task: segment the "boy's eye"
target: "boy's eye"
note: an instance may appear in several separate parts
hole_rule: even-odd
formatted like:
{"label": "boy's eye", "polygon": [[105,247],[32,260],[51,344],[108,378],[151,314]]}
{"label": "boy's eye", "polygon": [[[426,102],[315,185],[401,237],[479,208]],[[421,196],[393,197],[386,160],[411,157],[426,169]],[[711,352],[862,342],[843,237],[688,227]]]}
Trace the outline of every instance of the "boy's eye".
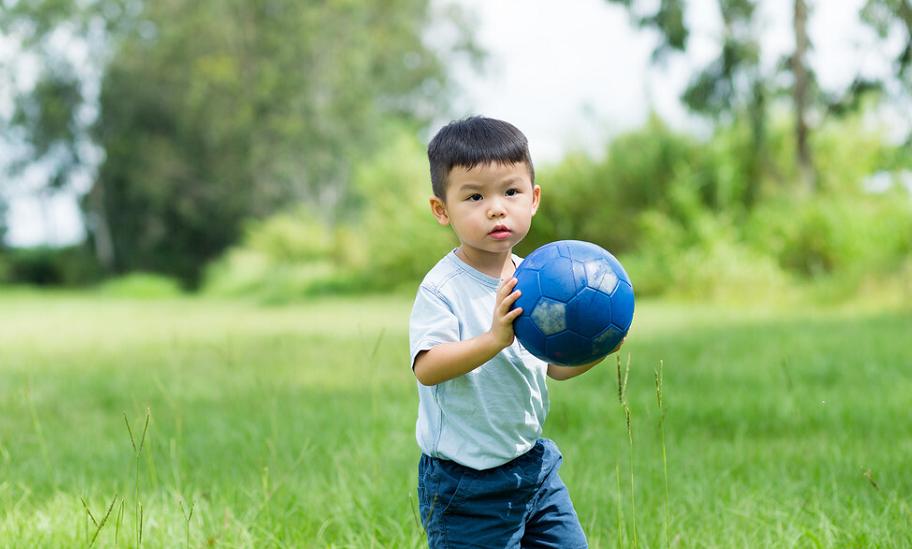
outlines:
{"label": "boy's eye", "polygon": [[475,193],[466,198],[468,199],[466,200],[474,201],[478,201],[482,199],[482,195],[478,193]]}
{"label": "boy's eye", "polygon": [[509,196],[513,196],[519,194],[520,191],[517,189],[513,188],[506,190],[506,195]]}

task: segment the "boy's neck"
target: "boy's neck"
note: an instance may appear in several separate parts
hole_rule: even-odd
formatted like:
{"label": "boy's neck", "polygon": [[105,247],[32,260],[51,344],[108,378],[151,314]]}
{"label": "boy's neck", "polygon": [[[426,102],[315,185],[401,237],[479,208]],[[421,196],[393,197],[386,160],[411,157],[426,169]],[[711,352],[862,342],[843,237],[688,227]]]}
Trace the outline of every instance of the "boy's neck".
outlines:
{"label": "boy's neck", "polygon": [[457,256],[467,264],[486,275],[506,280],[512,277],[515,271],[515,265],[512,259],[512,249],[508,251],[500,253],[480,252],[473,250],[467,251],[463,245],[456,249]]}

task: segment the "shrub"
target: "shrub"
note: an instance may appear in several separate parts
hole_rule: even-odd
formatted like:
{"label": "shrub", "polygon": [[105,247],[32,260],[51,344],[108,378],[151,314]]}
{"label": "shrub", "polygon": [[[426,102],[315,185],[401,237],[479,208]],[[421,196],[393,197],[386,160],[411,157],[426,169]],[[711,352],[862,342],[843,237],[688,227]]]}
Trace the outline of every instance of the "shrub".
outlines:
{"label": "shrub", "polygon": [[556,166],[540,169],[538,180],[542,186],[542,206],[536,217],[529,237],[520,250],[525,253],[546,242],[569,238],[592,241],[616,254],[635,249],[638,238],[637,219],[641,211],[652,210],[671,213],[669,198],[674,186],[682,180],[681,174],[686,172],[691,184],[705,194],[713,194],[712,171],[707,169],[705,152],[701,144],[692,137],[673,132],[654,117],[645,127],[617,138],[607,148],[604,159],[594,159],[582,154],[572,154]]}
{"label": "shrub", "polygon": [[[826,277],[837,296],[897,272],[912,253],[912,199],[898,188],[880,195],[863,192],[859,179],[885,158],[883,143],[852,121],[827,125],[815,139],[821,190],[814,196],[798,199],[789,125],[772,121],[763,155],[751,154],[750,128],[741,121],[719,129],[707,142],[672,131],[654,118],[645,127],[613,140],[602,159],[572,153],[555,166],[538,166],[538,178],[544,199],[529,235],[516,251],[523,256],[545,242],[569,238],[593,241],[620,257],[630,273],[638,294],[708,299],[791,299],[791,288]],[[429,185],[424,147],[410,133],[393,133],[385,147],[353,168],[354,198],[348,211],[330,226],[328,218],[302,206],[248,226],[241,241],[207,269],[206,291],[222,294],[258,296],[269,301],[282,301],[313,293],[382,291],[415,287],[422,276],[456,241],[450,229],[439,226],[428,211]],[[852,159],[852,149],[859,149],[857,163]]]}
{"label": "shrub", "polygon": [[0,284],[5,283],[11,282],[11,266],[8,259],[4,256],[2,250],[0,250]]}
{"label": "shrub", "polygon": [[653,211],[644,213],[639,220],[640,243],[637,251],[623,258],[623,262],[633,282],[638,296],[660,296],[689,299],[704,299],[730,302],[784,300],[790,299],[791,279],[770,258],[750,248],[738,240],[737,231],[733,223],[723,217],[704,212],[687,227],[663,213]]}
{"label": "shrub", "polygon": [[391,290],[401,287],[415,287],[430,267],[455,244],[452,231],[438,225],[429,211],[428,198],[431,194],[425,151],[414,136],[399,133],[375,156],[356,168],[353,181],[357,197],[355,209],[346,219],[353,220],[330,227],[325,219],[304,206],[250,225],[241,242],[207,268],[205,292],[220,295],[250,295],[269,302],[282,302],[318,293],[341,293]]}
{"label": "shrub", "polygon": [[912,201],[906,193],[896,191],[883,195],[861,194],[823,194],[804,200],[769,202],[755,212],[746,233],[757,248],[775,258],[782,268],[809,278],[832,275],[859,277],[865,273],[882,273],[896,268],[912,249],[909,236],[912,232]]}
{"label": "shrub", "polygon": [[204,291],[209,294],[228,296],[256,296],[265,301],[280,302],[308,293],[313,285],[321,279],[332,276],[335,270],[332,260],[335,243],[331,230],[308,207],[299,207],[293,211],[281,213],[264,220],[251,222],[246,227],[240,244],[230,249],[220,258],[206,268]]}
{"label": "shrub", "polygon": [[362,259],[360,263],[349,263],[345,266],[356,273],[365,289],[391,289],[403,286],[416,287],[426,272],[457,243],[450,227],[441,227],[431,214],[428,201],[432,194],[425,150],[414,136],[399,135],[377,156],[356,171],[355,186],[363,201],[362,221],[357,226],[359,238],[350,238],[347,245],[359,249],[348,255]]}
{"label": "shrub", "polygon": [[173,278],[161,275],[148,273],[132,273],[124,276],[112,278],[101,283],[98,287],[98,292],[104,295],[118,297],[136,299],[155,299],[176,297],[182,294],[180,283]]}
{"label": "shrub", "polygon": [[102,272],[95,258],[87,247],[82,245],[62,247],[52,247],[46,246],[27,248],[9,248],[2,251],[0,257],[0,281],[15,284],[26,284],[44,286],[87,286],[102,279]]}

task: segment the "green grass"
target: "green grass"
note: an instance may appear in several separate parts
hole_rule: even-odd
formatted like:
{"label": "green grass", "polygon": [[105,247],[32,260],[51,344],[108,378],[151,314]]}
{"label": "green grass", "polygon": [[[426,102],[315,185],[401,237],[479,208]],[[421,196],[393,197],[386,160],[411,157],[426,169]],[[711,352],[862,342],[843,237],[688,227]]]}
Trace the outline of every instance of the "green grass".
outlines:
{"label": "green grass", "polygon": [[[284,307],[190,299],[130,301],[109,296],[16,292],[0,296],[0,547],[66,547],[93,546],[136,546],[140,503],[145,547],[194,547],[419,547],[425,542],[414,514],[418,450],[413,437],[417,397],[407,358],[408,297],[328,299]],[[912,354],[912,314],[905,312],[848,311],[781,313],[642,304],[622,354],[632,358],[627,390],[633,445],[629,442],[612,359],[580,378],[551,384],[551,412],[545,429],[565,453],[562,473],[593,547],[632,546],[635,525],[640,547],[665,546],[685,547],[912,547]],[[668,519],[654,369],[664,360],[663,398],[668,479]],[[138,449],[148,409],[151,418],[143,447]]]}

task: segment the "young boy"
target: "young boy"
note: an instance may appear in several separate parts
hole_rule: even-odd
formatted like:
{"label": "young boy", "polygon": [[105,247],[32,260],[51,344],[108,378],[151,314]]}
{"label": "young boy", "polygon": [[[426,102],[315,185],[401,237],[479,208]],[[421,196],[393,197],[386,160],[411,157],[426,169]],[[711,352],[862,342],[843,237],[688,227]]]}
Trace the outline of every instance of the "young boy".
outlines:
{"label": "young boy", "polygon": [[541,188],[534,183],[534,172],[526,137],[510,123],[481,117],[451,122],[437,133],[428,148],[433,194],[429,205],[440,225],[451,225],[461,244],[433,266],[420,285],[410,319],[410,355],[419,393],[417,440],[422,452],[419,464],[418,490],[421,518],[431,547],[587,547],[587,543],[567,490],[557,472],[563,458],[554,442],[540,437],[549,405],[545,375],[560,380],[578,376],[599,362],[577,367],[553,366],[534,357],[515,340],[512,323],[523,310],[509,308],[519,296],[513,274],[521,259],[511,251],[526,235],[540,202]]}

